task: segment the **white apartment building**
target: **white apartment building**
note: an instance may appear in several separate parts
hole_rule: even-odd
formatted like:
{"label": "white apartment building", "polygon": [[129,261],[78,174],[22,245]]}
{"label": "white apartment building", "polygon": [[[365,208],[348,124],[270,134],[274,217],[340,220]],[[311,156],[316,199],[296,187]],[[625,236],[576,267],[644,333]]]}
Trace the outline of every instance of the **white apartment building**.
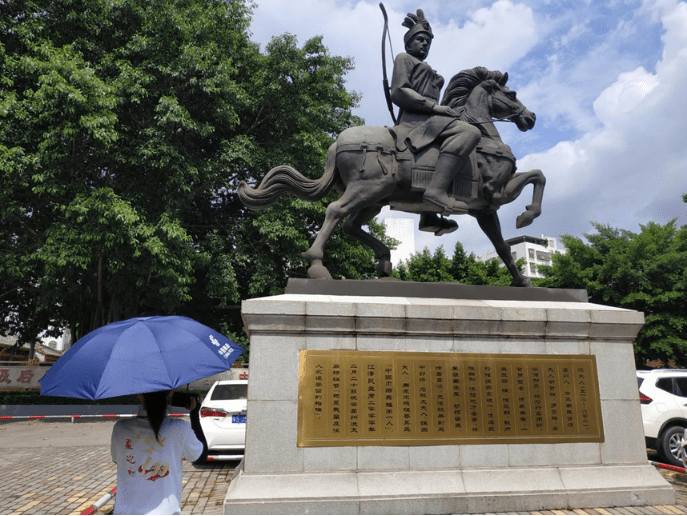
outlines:
{"label": "white apartment building", "polygon": [[[526,263],[524,270],[524,275],[531,278],[540,278],[544,276],[539,272],[538,267],[542,265],[552,265],[551,258],[552,253],[556,253],[567,254],[567,249],[562,246],[558,247],[556,238],[542,235],[540,238],[529,236],[521,236],[509,239],[505,241],[510,247],[512,256],[516,261],[521,258],[525,259]],[[477,257],[477,261],[487,261],[494,258],[500,259],[495,250],[493,250]]]}

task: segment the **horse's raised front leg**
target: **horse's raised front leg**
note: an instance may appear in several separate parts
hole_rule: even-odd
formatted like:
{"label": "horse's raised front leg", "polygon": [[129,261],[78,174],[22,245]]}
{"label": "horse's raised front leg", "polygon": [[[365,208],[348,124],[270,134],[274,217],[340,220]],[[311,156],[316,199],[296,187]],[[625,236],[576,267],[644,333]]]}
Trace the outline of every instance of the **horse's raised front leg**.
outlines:
{"label": "horse's raised front leg", "polygon": [[510,286],[525,287],[530,287],[531,283],[529,279],[521,273],[512,256],[509,245],[505,243],[503,238],[499,219],[496,212],[488,211],[484,211],[475,216],[480,227],[493,244],[498,255],[506,266],[513,278]]}
{"label": "horse's raised front leg", "polygon": [[525,186],[529,184],[533,184],[533,192],[532,203],[526,206],[526,210],[516,218],[516,228],[522,228],[528,226],[541,214],[541,206],[546,179],[541,170],[534,169],[529,171],[514,174],[506,186],[498,202],[499,205],[510,203],[520,195]]}
{"label": "horse's raised front leg", "polygon": [[324,254],[324,247],[335,227],[342,219],[349,215],[377,205],[376,203],[390,194],[395,187],[395,180],[389,176],[382,176],[380,169],[379,174],[383,179],[352,182],[347,185],[347,189],[340,198],[329,205],[326,210],[325,220],[310,249],[301,255],[309,261],[311,266],[308,270],[308,277],[314,279],[332,279],[330,274],[322,262]]}
{"label": "horse's raised front leg", "polygon": [[381,211],[382,206],[375,204],[362,209],[352,215],[343,223],[343,230],[346,235],[356,239],[367,246],[373,249],[375,257],[378,261],[377,271],[380,278],[386,277],[390,277],[392,266],[390,256],[390,249],[384,244],[370,233],[363,230],[362,226],[368,222],[373,218]]}

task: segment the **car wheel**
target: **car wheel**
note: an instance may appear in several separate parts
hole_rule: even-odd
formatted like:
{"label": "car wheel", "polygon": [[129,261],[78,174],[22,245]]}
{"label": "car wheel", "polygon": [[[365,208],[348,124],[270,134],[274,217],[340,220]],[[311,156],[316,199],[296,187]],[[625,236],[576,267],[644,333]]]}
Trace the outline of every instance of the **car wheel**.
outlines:
{"label": "car wheel", "polygon": [[678,426],[674,426],[667,429],[660,438],[660,449],[658,450],[659,456],[665,463],[677,466],[683,467],[683,463],[681,459],[681,447],[684,436],[685,427]]}

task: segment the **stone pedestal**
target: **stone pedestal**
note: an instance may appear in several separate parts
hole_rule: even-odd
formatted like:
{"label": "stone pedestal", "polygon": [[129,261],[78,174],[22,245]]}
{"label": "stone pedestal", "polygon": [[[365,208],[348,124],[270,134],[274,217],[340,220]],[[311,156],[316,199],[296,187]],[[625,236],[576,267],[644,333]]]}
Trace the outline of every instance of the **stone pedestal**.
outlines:
{"label": "stone pedestal", "polygon": [[[575,301],[429,298],[289,294],[245,301],[241,310],[250,338],[251,360],[245,457],[229,487],[224,504],[224,514],[364,514],[455,514],[595,507],[674,504],[675,492],[647,461],[631,342],[644,323],[642,313]],[[412,446],[297,447],[299,356],[300,350],[342,350],[559,355],[595,355],[605,442]]]}

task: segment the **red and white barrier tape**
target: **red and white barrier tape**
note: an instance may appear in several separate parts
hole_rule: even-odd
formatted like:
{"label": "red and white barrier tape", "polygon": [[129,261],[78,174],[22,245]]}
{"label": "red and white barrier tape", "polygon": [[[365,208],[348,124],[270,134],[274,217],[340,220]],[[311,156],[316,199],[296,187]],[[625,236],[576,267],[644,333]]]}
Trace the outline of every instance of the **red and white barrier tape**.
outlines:
{"label": "red and white barrier tape", "polygon": [[93,514],[111,500],[116,494],[117,487],[116,486],[100,498],[97,502],[93,504],[82,512],[79,514],[84,515],[91,515]]}
{"label": "red and white barrier tape", "polygon": [[[87,418],[127,418],[136,417],[138,414],[100,414],[94,415],[72,414],[70,415],[42,415],[20,416],[0,416],[0,420],[25,419],[45,419],[68,418],[74,419]],[[168,417],[184,417],[188,414],[178,413],[167,414]]]}
{"label": "red and white barrier tape", "polygon": [[661,463],[654,461],[649,461],[650,464],[659,468],[678,472],[683,473],[687,473],[687,470],[683,467],[676,466],[663,463]]}

